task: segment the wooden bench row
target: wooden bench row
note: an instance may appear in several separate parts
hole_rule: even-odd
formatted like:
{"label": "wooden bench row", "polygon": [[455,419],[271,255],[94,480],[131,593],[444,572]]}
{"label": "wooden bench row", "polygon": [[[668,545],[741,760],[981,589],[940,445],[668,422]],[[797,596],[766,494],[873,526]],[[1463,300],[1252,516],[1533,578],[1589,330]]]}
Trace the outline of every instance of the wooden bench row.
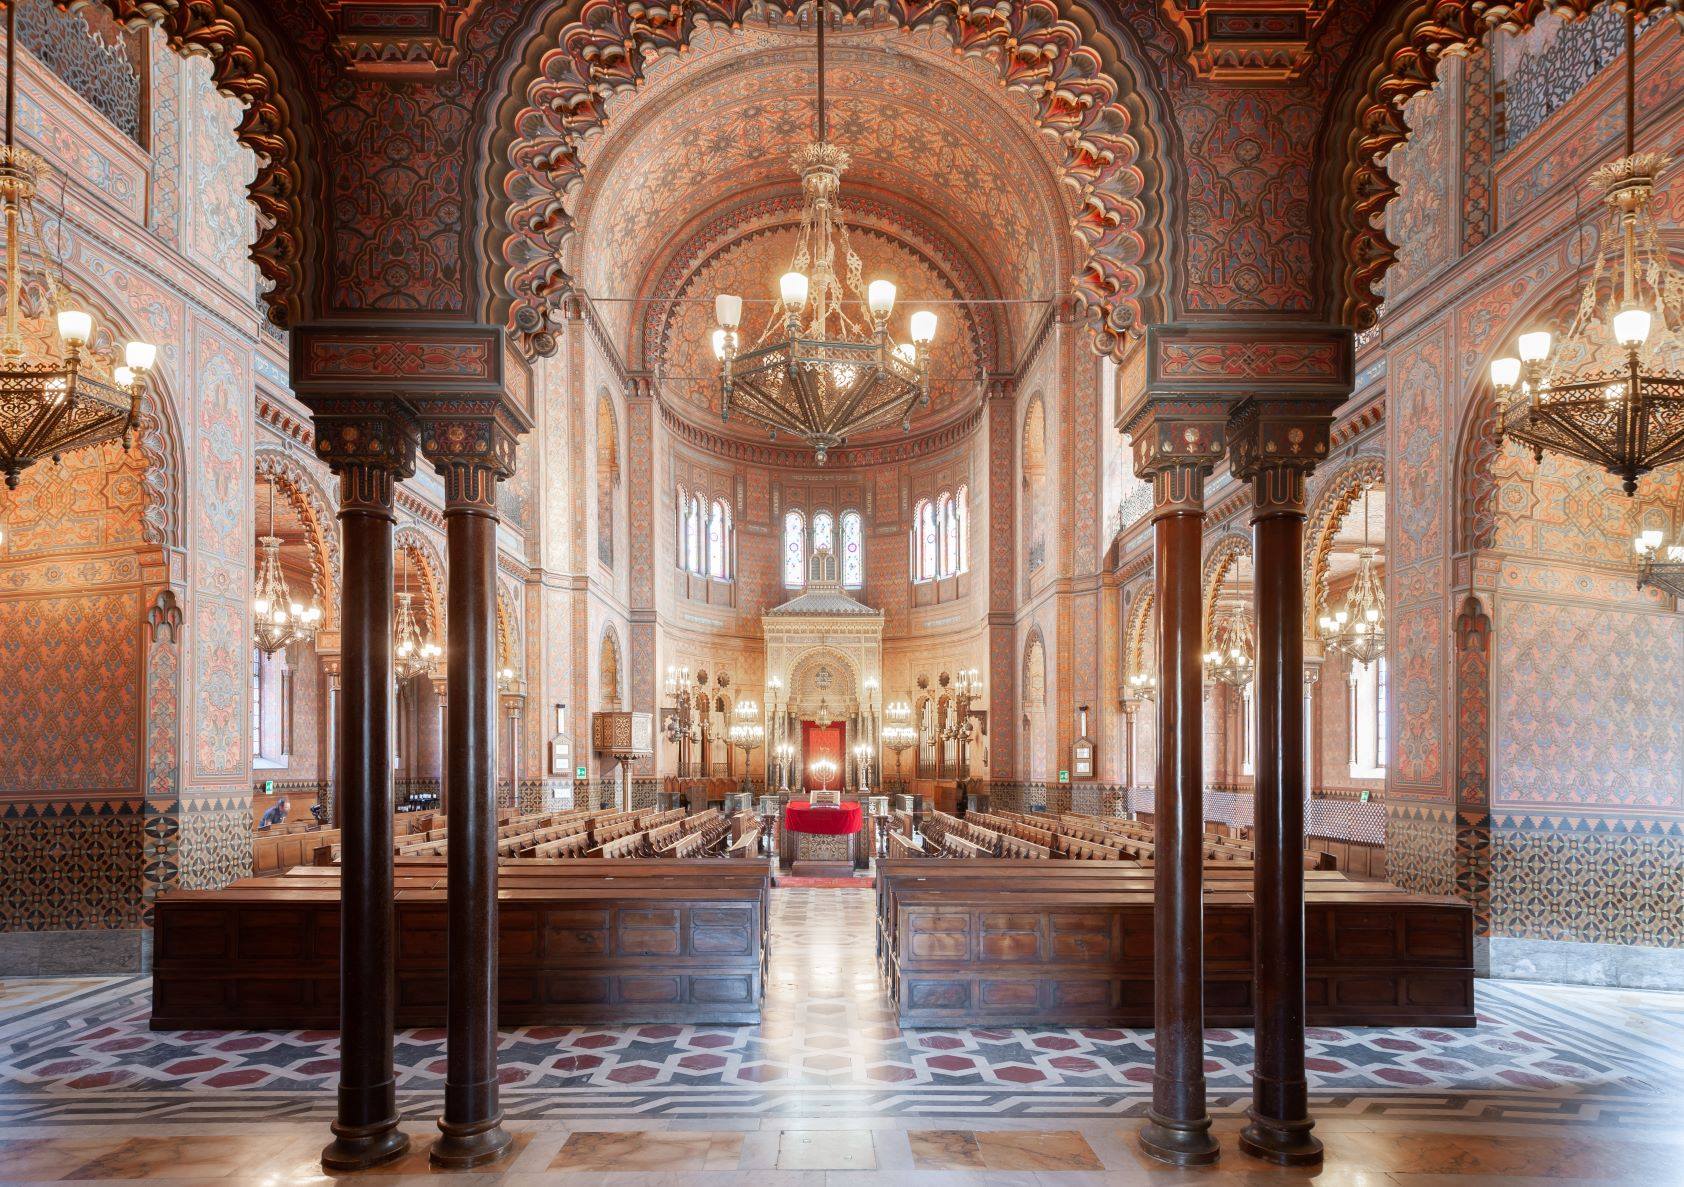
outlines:
{"label": "wooden bench row", "polygon": [[[499,1016],[504,1026],[661,1022],[740,1024],[758,1022],[763,994],[770,880],[768,863],[745,861],[516,861],[499,864]],[[173,891],[160,896],[156,908],[152,1027],[156,1029],[332,1029],[338,1022],[339,871],[330,867],[301,867],[282,877],[245,879],[219,891]],[[395,875],[397,1022],[403,1026],[434,1026],[444,1023],[447,977],[445,864],[437,858],[398,858]]]}
{"label": "wooden bench row", "polygon": [[[1106,862],[970,861],[888,860],[877,863],[878,954],[901,1027],[972,1025],[1085,1025],[1148,1026],[1152,1023],[1154,900],[1151,869]],[[1471,908],[1458,898],[1409,894],[1385,883],[1351,880],[1332,870],[1306,874],[1307,1018],[1315,1026],[1474,1026]],[[1207,868],[1204,918],[1206,1023],[1244,1027],[1252,1023],[1252,899],[1249,870],[1223,862]]]}

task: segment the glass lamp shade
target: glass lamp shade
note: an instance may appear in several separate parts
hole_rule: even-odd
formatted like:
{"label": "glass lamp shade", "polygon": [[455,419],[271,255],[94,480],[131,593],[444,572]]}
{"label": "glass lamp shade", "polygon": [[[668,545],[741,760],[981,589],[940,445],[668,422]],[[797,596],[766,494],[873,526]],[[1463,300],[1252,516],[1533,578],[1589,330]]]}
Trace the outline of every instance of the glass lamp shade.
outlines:
{"label": "glass lamp shade", "polygon": [[1522,368],[1521,359],[1512,356],[1495,359],[1491,365],[1491,378],[1495,387],[1506,390],[1512,388],[1518,382]]}
{"label": "glass lamp shade", "polygon": [[714,353],[717,359],[724,360],[727,356],[727,348],[728,332],[725,328],[714,329],[712,336],[712,344]]}
{"label": "glass lamp shade", "polygon": [[937,322],[937,317],[934,312],[927,310],[920,310],[913,313],[910,319],[910,326],[911,336],[914,342],[920,344],[927,344],[933,341],[936,332]]}
{"label": "glass lamp shade", "polygon": [[885,280],[874,280],[869,283],[867,290],[867,305],[873,317],[880,321],[886,320],[892,312],[896,296],[896,287],[892,282]]}
{"label": "glass lamp shade", "polygon": [[93,320],[91,314],[80,310],[63,310],[57,314],[57,324],[60,337],[66,344],[79,347],[87,343],[92,336]]}
{"label": "glass lamp shade", "polygon": [[808,278],[800,272],[790,271],[780,278],[780,296],[785,306],[798,310],[806,304],[808,293]]}
{"label": "glass lamp shade", "polygon": [[727,329],[733,329],[740,325],[743,301],[740,296],[729,294],[718,294],[715,300],[715,312],[718,325]]}
{"label": "glass lamp shade", "polygon": [[1613,317],[1613,329],[1616,340],[1621,346],[1628,349],[1642,346],[1651,332],[1652,316],[1649,310],[1639,307],[1627,307]]}
{"label": "glass lamp shade", "polygon": [[1548,356],[1552,341],[1551,334],[1547,331],[1533,331],[1519,335],[1518,346],[1520,357],[1524,362],[1539,362]]}
{"label": "glass lamp shade", "polygon": [[1649,529],[1642,532],[1634,541],[1635,549],[1641,556],[1658,551],[1664,537],[1660,530]]}
{"label": "glass lamp shade", "polygon": [[144,372],[150,369],[156,361],[157,349],[155,345],[138,340],[127,342],[125,349],[125,361],[130,368],[137,372]]}
{"label": "glass lamp shade", "polygon": [[127,366],[118,366],[113,369],[113,379],[118,386],[125,388],[132,386],[137,378],[135,371]]}

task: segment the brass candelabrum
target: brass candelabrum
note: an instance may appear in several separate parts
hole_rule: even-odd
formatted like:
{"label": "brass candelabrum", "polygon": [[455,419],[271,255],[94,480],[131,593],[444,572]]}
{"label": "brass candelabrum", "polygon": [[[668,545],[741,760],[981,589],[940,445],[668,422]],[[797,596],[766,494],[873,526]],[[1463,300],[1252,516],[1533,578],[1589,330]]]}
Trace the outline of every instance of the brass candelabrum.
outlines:
{"label": "brass candelabrum", "polygon": [[895,754],[896,772],[896,781],[899,792],[905,794],[906,786],[902,771],[902,754],[917,745],[918,731],[911,723],[912,717],[912,707],[907,701],[897,701],[884,706],[885,722],[881,732],[882,744]]}

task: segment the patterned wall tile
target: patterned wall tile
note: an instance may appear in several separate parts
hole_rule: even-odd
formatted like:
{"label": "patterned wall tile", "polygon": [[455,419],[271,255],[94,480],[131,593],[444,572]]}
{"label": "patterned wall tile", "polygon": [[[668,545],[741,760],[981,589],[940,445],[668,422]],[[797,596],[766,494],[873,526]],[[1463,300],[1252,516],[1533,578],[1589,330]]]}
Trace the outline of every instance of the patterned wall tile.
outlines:
{"label": "patterned wall tile", "polygon": [[0,600],[0,701],[0,792],[54,791],[73,788],[137,792],[140,784],[140,600],[135,591]]}
{"label": "patterned wall tile", "polygon": [[0,930],[36,931],[134,928],[140,926],[142,910],[142,811],[136,801],[70,800],[47,804],[24,803],[0,805]]}

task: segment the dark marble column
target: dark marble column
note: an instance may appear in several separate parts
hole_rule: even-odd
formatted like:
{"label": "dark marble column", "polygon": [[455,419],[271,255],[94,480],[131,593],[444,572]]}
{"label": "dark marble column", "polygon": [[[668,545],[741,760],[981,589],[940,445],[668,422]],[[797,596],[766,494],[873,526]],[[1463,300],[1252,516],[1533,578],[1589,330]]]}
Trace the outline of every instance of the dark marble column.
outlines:
{"label": "dark marble column", "polygon": [[1146,403],[1128,426],[1134,441],[1136,473],[1154,482],[1156,602],[1159,614],[1158,731],[1155,816],[1154,1061],[1153,1102],[1139,1139],[1144,1154],[1175,1166],[1214,1163],[1219,1153],[1207,1111],[1203,1035],[1203,799],[1203,648],[1201,556],[1205,479],[1222,450],[1228,403],[1222,400],[1157,400]]}
{"label": "dark marble column", "polygon": [[1303,546],[1306,478],[1327,451],[1332,405],[1324,401],[1251,399],[1240,404],[1230,429],[1233,473],[1252,482],[1255,580],[1257,757],[1255,786],[1254,947],[1254,999],[1256,1019],[1254,1102],[1239,1143],[1243,1152],[1283,1166],[1313,1165],[1322,1162],[1322,1144],[1311,1132],[1305,1063],[1304,803],[1305,799]]}
{"label": "dark marble column", "polygon": [[398,1129],[393,1061],[395,985],[394,964],[392,723],[391,716],[394,498],[396,482],[414,471],[414,429],[407,421],[371,401],[328,401],[315,405],[316,453],[339,474],[343,566],[335,810],[341,827],[340,989],[341,1064],[333,1142],[324,1149],[321,1163],[331,1170],[364,1170],[407,1151],[409,1138]]}
{"label": "dark marble column", "polygon": [[476,409],[464,401],[452,403],[450,413],[423,412],[422,450],[445,479],[448,568],[446,671],[447,700],[444,782],[448,788],[447,925],[448,964],[447,1059],[444,1109],[430,1159],[437,1166],[459,1169],[491,1162],[507,1152],[512,1138],[501,1126],[497,1058],[497,938],[496,759],[497,709],[495,634],[496,483],[513,472],[514,433],[492,408]]}

